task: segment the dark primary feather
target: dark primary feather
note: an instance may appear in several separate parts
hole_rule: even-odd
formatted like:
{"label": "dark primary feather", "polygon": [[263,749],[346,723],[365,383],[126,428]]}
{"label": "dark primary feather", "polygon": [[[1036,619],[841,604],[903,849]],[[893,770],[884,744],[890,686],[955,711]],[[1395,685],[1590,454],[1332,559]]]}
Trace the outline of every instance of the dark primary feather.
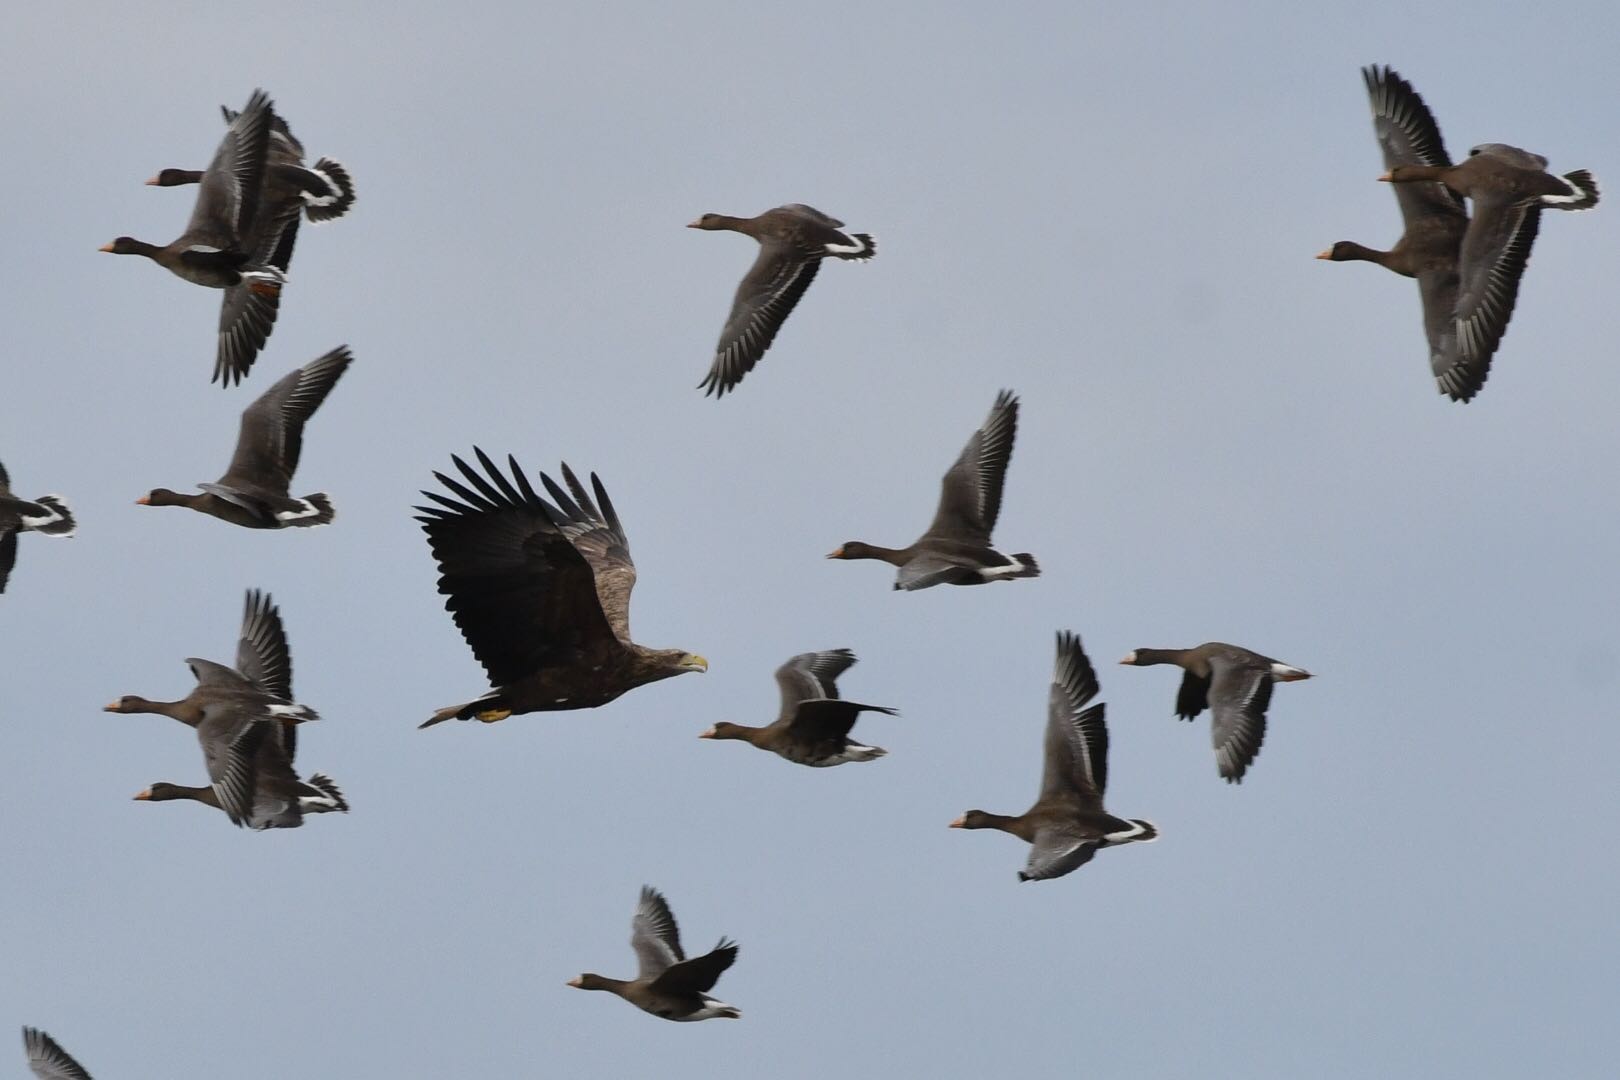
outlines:
{"label": "dark primary feather", "polygon": [[510,685],[548,665],[569,663],[590,642],[615,637],[598,597],[593,567],[556,524],[568,516],[546,504],[534,491],[514,458],[509,457],[510,482],[481,449],[474,451],[489,480],[458,457],[452,457],[463,479],[436,472],[435,477],[461,501],[432,492],[422,493],[439,506],[416,508],[441,572],[438,586],[459,629],[495,686]]}
{"label": "dark primary feather", "polygon": [[1185,670],[1178,692],[1176,710],[1178,717],[1185,720],[1193,720],[1207,707],[1210,682],[1209,676],[1200,676],[1189,670]]}
{"label": "dark primary feather", "polygon": [[1477,393],[1488,377],[1491,358],[1502,340],[1515,307],[1519,285],[1539,229],[1540,209],[1533,204],[1511,201],[1496,195],[1487,195],[1474,200],[1474,218],[1462,242],[1459,261],[1460,277],[1454,315],[1458,364],[1442,378],[1442,385],[1456,397],[1468,398]]}
{"label": "dark primary feather", "polygon": [[[1375,132],[1381,146],[1386,167],[1409,165],[1450,166],[1451,162],[1436,121],[1421,97],[1405,79],[1388,67],[1363,67],[1362,72],[1374,114]],[[1435,212],[1466,215],[1462,200],[1441,183],[1395,184],[1397,199],[1408,227],[1416,220]]]}
{"label": "dark primary feather", "polygon": [[775,677],[781,692],[781,717],[792,716],[797,705],[803,701],[820,698],[837,699],[839,695],[835,682],[836,678],[856,663],[856,658],[851,650],[845,648],[827,651],[799,654],[789,659],[776,670]]}
{"label": "dark primary feather", "polygon": [[722,937],[716,947],[707,954],[688,960],[684,960],[669,967],[652,982],[651,990],[669,993],[705,993],[713,988],[721,974],[733,964],[738,952],[737,944]]}
{"label": "dark primary feather", "polygon": [[303,430],[311,415],[323,402],[354,358],[347,346],[340,346],[301,368],[289,372],[243,411],[236,450],[220,485],[254,496],[286,497],[301,454]]}
{"label": "dark primary feather", "polygon": [[0,593],[4,592],[11,572],[15,565],[17,549],[17,532],[13,530],[0,530]]}
{"label": "dark primary feather", "polygon": [[732,389],[756,366],[819,271],[820,257],[807,256],[795,246],[782,241],[763,241],[756,260],[739,285],[730,314],[721,334],[711,369],[699,386],[719,398]]}
{"label": "dark primary feather", "polygon": [[1212,711],[1212,738],[1220,774],[1230,782],[1239,782],[1260,751],[1266,728],[1266,716],[1274,686],[1267,661],[1264,667],[1219,655],[1210,658],[1213,680],[1210,696]]}
{"label": "dark primary feather", "polygon": [[[247,284],[239,283],[227,287],[221,305],[215,368],[211,380],[229,388],[246,377],[258,355],[267,342],[279,312],[281,290],[257,291]],[[250,265],[275,268],[285,274],[289,269],[297,237],[299,219],[296,212],[271,216],[248,259]]]}
{"label": "dark primary feather", "polygon": [[194,241],[206,241],[228,249],[243,242],[252,232],[264,181],[271,128],[272,106],[263,90],[255,90],[242,111],[232,121],[200,183],[197,200],[187,228]]}
{"label": "dark primary feather", "polygon": [[91,1075],[53,1039],[42,1030],[26,1026],[21,1029],[25,1048],[30,1069],[39,1080],[91,1080]]}
{"label": "dark primary feather", "polygon": [[999,514],[1005,477],[1016,435],[1019,401],[1011,391],[1002,391],[998,396],[986,421],[969,439],[959,457],[943,477],[940,501],[935,517],[924,537],[959,540],[988,546]]}
{"label": "dark primary feather", "polygon": [[639,960],[638,978],[646,979],[660,975],[669,968],[685,959],[679,940],[678,925],[663,895],[649,886],[643,886],[636,911],[633,917],[631,944]]}
{"label": "dark primary feather", "polygon": [[251,588],[246,594],[237,654],[237,669],[245,678],[267,694],[286,702],[292,702],[292,668],[287,638],[278,607],[274,605],[269,594]]}
{"label": "dark primary feather", "polygon": [[596,474],[590,474],[596,497],[594,502],[566,463],[561,463],[561,471],[568,488],[566,492],[543,472],[540,478],[556,504],[555,523],[590,565],[595,575],[596,589],[603,613],[619,640],[627,644],[631,641],[628,612],[630,597],[636,582],[636,572],[622,524],[605,489]]}
{"label": "dark primary feather", "polygon": [[1057,658],[1050,690],[1041,799],[1075,796],[1088,808],[1100,810],[1106,786],[1109,737],[1105,721],[1105,705],[1085,707],[1100,692],[1094,668],[1082,648],[1078,636],[1064,630],[1057,637]]}

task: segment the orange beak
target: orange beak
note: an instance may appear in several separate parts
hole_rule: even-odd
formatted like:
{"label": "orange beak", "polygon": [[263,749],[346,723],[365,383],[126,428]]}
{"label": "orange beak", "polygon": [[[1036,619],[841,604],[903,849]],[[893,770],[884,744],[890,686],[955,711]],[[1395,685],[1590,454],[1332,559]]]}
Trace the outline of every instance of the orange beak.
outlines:
{"label": "orange beak", "polygon": [[578,988],[582,988],[582,978],[578,977],[570,980],[565,984],[571,987]]}
{"label": "orange beak", "polygon": [[1384,174],[1380,175],[1377,179],[1384,182],[1392,182],[1392,172],[1387,172]]}
{"label": "orange beak", "polygon": [[712,739],[715,737],[716,729],[711,727],[699,735],[698,738],[703,739]]}
{"label": "orange beak", "polygon": [[154,176],[144,182],[148,186],[160,186],[161,182],[161,176]]}
{"label": "orange beak", "polygon": [[113,702],[103,707],[102,711],[109,712],[120,712],[120,702]]}
{"label": "orange beak", "polygon": [[844,548],[841,546],[824,557],[828,559],[840,559],[844,557]]}
{"label": "orange beak", "polygon": [[150,789],[146,789],[137,794],[132,798],[136,801],[149,801],[151,797],[151,793]]}
{"label": "orange beak", "polygon": [[690,228],[701,228],[701,218],[688,223],[685,227]]}
{"label": "orange beak", "polygon": [[99,251],[113,254],[115,247],[114,243],[110,242],[98,248]]}
{"label": "orange beak", "polygon": [[1332,252],[1330,248],[1316,255],[1315,258],[1319,260],[1332,260]]}
{"label": "orange beak", "polygon": [[135,505],[150,505],[150,499],[146,496],[142,496],[135,501]]}
{"label": "orange beak", "polygon": [[948,828],[964,828],[964,817],[958,817],[949,824]]}

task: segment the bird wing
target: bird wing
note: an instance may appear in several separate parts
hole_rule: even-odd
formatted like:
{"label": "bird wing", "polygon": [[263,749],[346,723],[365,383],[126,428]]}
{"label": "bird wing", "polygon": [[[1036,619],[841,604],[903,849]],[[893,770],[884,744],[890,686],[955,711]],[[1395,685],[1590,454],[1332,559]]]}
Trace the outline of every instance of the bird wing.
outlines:
{"label": "bird wing", "polygon": [[1463,238],[1459,258],[1459,291],[1455,306],[1456,360],[1444,375],[1437,375],[1443,389],[1466,399],[1482,385],[1488,375],[1490,362],[1510,322],[1522,276],[1539,228],[1540,209],[1531,202],[1515,202],[1508,196],[1493,193],[1474,199],[1474,215]]}
{"label": "bird wing", "polygon": [[658,976],[685,959],[680,943],[677,923],[664,897],[655,889],[643,885],[636,911],[633,917],[631,944],[637,955],[639,963],[638,978],[646,979]]}
{"label": "bird wing", "polygon": [[[204,743],[211,783],[217,802],[233,824],[240,826],[247,824],[254,816],[256,791],[259,785],[258,767],[261,748],[270,734],[272,725],[269,720],[255,719],[247,722],[228,740],[213,740]],[[209,712],[205,708],[205,724]]]}
{"label": "bird wing", "polygon": [[591,473],[594,501],[565,462],[560,469],[569,490],[565,490],[544,473],[539,474],[544,485],[556,503],[552,511],[555,524],[586,560],[594,574],[596,591],[604,615],[617,638],[628,646],[631,642],[628,610],[636,579],[636,571],[622,524],[606,491],[596,474]]}
{"label": "bird wing", "polygon": [[304,426],[353,360],[348,348],[342,345],[314,361],[285,375],[243,411],[237,445],[230,465],[219,484],[259,496],[270,495],[285,499],[300,457]]}
{"label": "bird wing", "polygon": [[1177,715],[1183,720],[1192,720],[1207,707],[1210,684],[1210,677],[1201,677],[1190,671],[1185,671],[1178,692],[1176,705]]}
{"label": "bird wing", "polygon": [[270,99],[262,90],[255,90],[243,110],[231,122],[200,182],[197,200],[185,234],[223,249],[237,247],[251,233],[264,181],[272,115]]}
{"label": "bird wing", "polygon": [[495,687],[508,686],[547,667],[568,665],[618,642],[603,608],[591,564],[556,522],[562,515],[537,495],[515,460],[509,456],[510,481],[480,448],[474,450],[487,478],[458,457],[452,457],[466,482],[435,472],[435,476],[461,501],[431,492],[422,493],[439,506],[415,508],[441,572],[438,588],[463,635]]}
{"label": "bird wing", "polygon": [[1211,658],[1212,684],[1210,695],[1212,710],[1212,737],[1220,775],[1232,782],[1238,782],[1260,751],[1266,728],[1266,713],[1272,694],[1274,683],[1267,666],[1217,655]]}
{"label": "bird wing", "polygon": [[0,593],[4,592],[10,574],[15,564],[17,548],[17,532],[14,528],[0,531]]}
{"label": "bird wing", "polygon": [[672,965],[656,978],[651,986],[654,990],[675,993],[705,993],[713,987],[722,973],[735,961],[738,950],[736,943],[722,938],[714,949],[704,955]]}
{"label": "bird wing", "polygon": [[818,272],[820,263],[819,253],[809,253],[785,240],[770,237],[761,240],[761,251],[739,285],[728,320],[722,330],[710,370],[699,386],[709,395],[724,396],[759,362],[781,327]]}
{"label": "bird wing", "polygon": [[[1387,168],[1405,165],[1451,166],[1451,162],[1435,119],[1421,97],[1406,80],[1387,67],[1364,67],[1362,71],[1372,110],[1376,135]],[[1440,182],[1392,184],[1406,224],[1410,226],[1416,221],[1436,213],[1467,216],[1462,200]]]}
{"label": "bird wing", "polygon": [[799,702],[815,699],[837,699],[839,696],[835,681],[837,677],[858,661],[851,650],[845,648],[833,650],[800,654],[789,659],[776,670],[775,677],[781,692],[781,718],[791,716]]}
{"label": "bird wing", "polygon": [[787,719],[788,730],[793,736],[818,742],[846,738],[863,710],[890,711],[853,702],[833,699],[813,699],[799,702]]}
{"label": "bird wing", "polygon": [[1071,872],[1091,859],[1100,845],[1098,839],[1081,837],[1060,829],[1038,829],[1022,876],[1024,880],[1041,880],[1059,877]]}
{"label": "bird wing", "polygon": [[283,701],[292,702],[292,668],[286,635],[279,611],[268,594],[251,588],[246,594],[236,660],[237,671],[261,691]]}
{"label": "bird wing", "polygon": [[90,1074],[44,1031],[25,1026],[22,1030],[26,1054],[30,1068],[38,1080],[91,1080]]}
{"label": "bird wing", "polygon": [[1085,808],[1100,809],[1107,779],[1108,736],[1104,704],[1086,707],[1099,691],[1095,672],[1082,647],[1078,636],[1066,631],[1057,636],[1057,656],[1050,690],[1041,799],[1077,797]]}
{"label": "bird wing", "polygon": [[941,495],[936,515],[924,537],[959,540],[988,545],[999,514],[1005,475],[1016,435],[1019,401],[1011,391],[1001,391],[986,421],[968,441],[957,460],[943,477]]}
{"label": "bird wing", "polygon": [[[246,282],[226,287],[221,305],[215,368],[211,381],[221,381],[224,386],[234,385],[247,375],[271,333],[279,311],[281,289],[257,290]],[[299,217],[295,206],[291,213],[284,212],[271,218],[248,260],[249,264],[258,267],[273,267],[285,273],[289,267],[297,237]]]}

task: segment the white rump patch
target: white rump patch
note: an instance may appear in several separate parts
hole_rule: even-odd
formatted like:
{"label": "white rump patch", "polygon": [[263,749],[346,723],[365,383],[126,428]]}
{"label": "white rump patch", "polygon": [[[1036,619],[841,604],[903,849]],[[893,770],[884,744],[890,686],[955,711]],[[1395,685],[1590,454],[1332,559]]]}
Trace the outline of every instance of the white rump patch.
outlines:
{"label": "white rump patch", "polygon": [[869,252],[872,248],[857,239],[853,244],[847,245],[828,243],[823,246],[826,251],[833,254],[859,254],[865,252]]}
{"label": "white rump patch", "polygon": [[321,512],[321,508],[306,500],[300,500],[300,510],[282,511],[275,513],[276,520],[287,522],[301,520],[308,517],[319,516]]}
{"label": "white rump patch", "polygon": [[1286,681],[1309,678],[1311,673],[1279,662],[1273,662],[1270,671],[1273,678]]}
{"label": "white rump patch", "polygon": [[1015,576],[1022,573],[1026,568],[1018,562],[1013,562],[1005,566],[981,568],[979,572],[982,578],[988,581]]}

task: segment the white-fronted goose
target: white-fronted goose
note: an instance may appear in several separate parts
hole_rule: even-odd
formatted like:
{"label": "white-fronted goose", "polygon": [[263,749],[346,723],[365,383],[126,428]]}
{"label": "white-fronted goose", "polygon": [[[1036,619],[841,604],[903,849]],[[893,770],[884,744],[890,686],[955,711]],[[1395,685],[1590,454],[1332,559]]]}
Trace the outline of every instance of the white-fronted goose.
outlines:
{"label": "white-fronted goose", "polygon": [[[1562,179],[1544,173],[1545,160],[1499,143],[1473,148],[1471,161],[1453,167],[1434,117],[1410,84],[1388,67],[1362,68],[1387,172],[1381,179],[1400,179],[1396,192],[1406,226],[1402,238],[1390,251],[1380,251],[1342,240],[1316,257],[1334,261],[1369,261],[1418,280],[1433,373],[1439,389],[1453,400],[1467,402],[1481,390],[1514,309],[1518,285],[1538,231],[1541,206],[1583,210],[1597,203],[1597,188],[1585,171]],[[1459,196],[1467,194],[1476,201],[1472,223]]]}
{"label": "white-fronted goose", "polygon": [[867,261],[875,254],[875,242],[868,233],[841,233],[843,223],[805,204],[788,204],[746,219],[708,212],[689,224],[689,228],[740,232],[758,241],[762,250],[739,285],[728,320],[722,330],[710,371],[699,387],[718,398],[734,388],[761,359],[784,322],[815,277],[822,259],[830,256],[847,260]]}
{"label": "white-fronted goose", "polygon": [[76,523],[70,508],[59,495],[45,495],[31,501],[19,498],[11,493],[9,475],[0,463],[0,593],[4,592],[16,558],[18,533],[25,531],[35,531],[47,536],[70,537],[74,534]]}
{"label": "white-fronted goose", "polygon": [[289,496],[289,487],[300,457],[303,427],[353,360],[347,346],[342,346],[285,376],[243,411],[236,449],[227,472],[216,482],[199,484],[203,494],[181,494],[162,487],[137,500],[138,505],[187,507],[242,527],[272,529],[326,525],[334,519],[334,508],[325,492],[298,498]]}
{"label": "white-fronted goose", "polygon": [[741,740],[778,755],[793,763],[815,767],[828,767],[854,761],[869,761],[887,754],[882,748],[855,743],[848,736],[860,713],[867,710],[897,716],[896,709],[840,700],[835,680],[857,661],[849,648],[796,655],[777,669],[775,676],[781,692],[781,706],[778,718],[766,727],[753,727],[720,721],[698,737],[706,739]]}
{"label": "white-fronted goose", "polygon": [[1041,570],[1031,553],[1005,555],[991,547],[991,538],[1000,510],[1004,481],[1016,434],[1019,400],[1010,390],[1000,392],[984,425],[970,438],[956,462],[945,475],[935,519],[920,539],[904,549],[892,549],[849,540],[827,556],[830,560],[877,559],[899,567],[894,589],[915,590],[942,584],[967,585],[1038,576]]}
{"label": "white-fronted goose", "polygon": [[[304,146],[292,135],[284,119],[272,111],[265,183],[252,237],[245,243],[253,253],[252,262],[287,273],[296,241],[300,213],[315,224],[344,216],[355,200],[355,189],[347,170],[336,160],[322,157],[312,165],[306,164]],[[214,378],[229,385],[245,377],[270,335],[279,310],[280,292],[258,291],[239,285],[227,288],[221,311],[219,344]],[[165,168],[146,183],[166,187],[199,183],[205,175],[202,171]],[[222,106],[226,125],[234,124],[239,114]]]}
{"label": "white-fronted goose", "polygon": [[[296,748],[295,724],[318,719],[316,711],[292,701],[290,656],[280,615],[268,594],[249,589],[245,601],[235,669],[196,657],[186,661],[198,683],[184,699],[171,702],[153,701],[130,694],[104,707],[104,711],[125,714],[155,714],[168,716],[196,729],[212,785],[207,789],[182,789],[195,794],[169,794],[158,798],[192,798],[223,809],[234,825],[245,825],[255,820],[256,763],[274,748],[290,763]],[[163,785],[166,791],[180,789],[178,785]]]}
{"label": "white-fronted goose", "polygon": [[1454,315],[1455,346],[1464,368],[1445,390],[1464,400],[1478,390],[1488,373],[1489,359],[1506,331],[1539,226],[1542,209],[1585,210],[1597,205],[1600,196],[1594,178],[1585,169],[1559,176],[1546,172],[1547,159],[1504,144],[1482,144],[1471,149],[1469,159],[1457,165],[1435,163],[1394,165],[1380,179],[1400,185],[1441,183],[1453,193],[1471,199],[1473,212],[1458,253],[1459,282]]}
{"label": "white-fronted goose", "polygon": [[[1405,226],[1401,239],[1388,251],[1378,251],[1352,241],[1340,241],[1316,257],[1334,261],[1370,261],[1418,282],[1432,370],[1440,391],[1461,402],[1473,398],[1485,380],[1497,341],[1473,340],[1466,354],[1459,347],[1455,318],[1459,287],[1458,257],[1469,219],[1462,200],[1441,183],[1401,184],[1394,188]],[[1440,131],[1429,109],[1409,83],[1388,67],[1363,67],[1362,72],[1371,105],[1375,129],[1386,166],[1451,164]],[[1533,235],[1536,218],[1531,214],[1525,224]]]}
{"label": "white-fronted goose", "polygon": [[649,1013],[671,1021],[698,1021],[713,1018],[740,1018],[740,1010],[710,996],[708,992],[737,957],[738,945],[723,938],[709,953],[688,961],[680,945],[678,926],[662,894],[644,885],[632,923],[631,944],[638,957],[638,977],[628,982],[585,972],[567,983],[574,988],[609,991]]}
{"label": "white-fronted goose", "polygon": [[[258,219],[263,200],[272,117],[270,99],[261,91],[255,91],[244,109],[231,124],[208,169],[202,175],[193,214],[185,232],[169,245],[157,246],[123,235],[100,249],[105,252],[146,256],[187,281],[208,287],[226,289],[238,286],[267,297],[278,295],[286,275],[272,263],[276,242],[267,243]],[[237,295],[237,303],[228,294],[222,310],[222,325],[214,378],[233,383],[241,373],[232,369],[227,354],[230,342],[251,340],[257,331],[235,326],[237,321],[257,322],[264,314]]]}
{"label": "white-fronted goose", "polygon": [[435,477],[461,501],[424,490],[437,507],[415,507],[441,573],[437,587],[463,636],[487,672],[493,690],[472,701],[439,709],[420,728],[455,719],[495,722],[519,713],[596,708],[636,687],[687,672],[708,670],[705,658],[679,649],[653,650],[631,641],[627,611],[637,575],[623,527],[601,482],[592,474],[595,502],[565,463],[561,471],[568,490],[539,474],[555,505],[538,496],[513,457],[508,457],[511,481],[481,449],[473,448],[484,473],[452,456],[466,483],[435,471]]}
{"label": "white-fronted goose", "polygon": [[22,1030],[24,1045],[30,1069],[39,1080],[91,1080],[90,1074],[52,1038],[42,1030],[25,1026]]}
{"label": "white-fronted goose", "polygon": [[1064,876],[1089,861],[1100,848],[1157,839],[1158,829],[1150,822],[1139,819],[1121,819],[1105,811],[1103,802],[1107,779],[1108,735],[1104,704],[1087,707],[1099,691],[1095,672],[1076,635],[1067,631],[1057,634],[1057,655],[1049,694],[1042,787],[1036,802],[1023,814],[1011,817],[971,809],[949,824],[952,829],[999,829],[1033,845],[1025,870],[1018,873],[1020,882]]}
{"label": "white-fronted goose", "polygon": [[1308,679],[1311,673],[1235,645],[1210,641],[1191,649],[1136,649],[1119,662],[1131,666],[1173,664],[1185,669],[1176,704],[1177,716],[1190,722],[1207,706],[1212,707],[1212,736],[1220,775],[1230,783],[1239,783],[1260,751],[1266,728],[1266,715],[1275,682]]}

